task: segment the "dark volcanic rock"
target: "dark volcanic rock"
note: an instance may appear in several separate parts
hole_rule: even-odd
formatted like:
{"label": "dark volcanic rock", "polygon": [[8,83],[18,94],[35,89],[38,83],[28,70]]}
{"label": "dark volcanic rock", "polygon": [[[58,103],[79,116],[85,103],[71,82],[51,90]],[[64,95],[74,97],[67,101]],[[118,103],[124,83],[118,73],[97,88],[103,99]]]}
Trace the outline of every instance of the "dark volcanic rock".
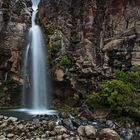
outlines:
{"label": "dark volcanic rock", "polygon": [[[56,123],[59,121],[65,121],[65,119],[61,118],[56,119],[58,120],[53,120],[53,118],[49,120],[45,117],[41,119],[38,119],[38,117],[32,119],[27,121],[23,120],[20,120],[14,117],[6,117],[1,115],[0,118],[0,131],[1,129],[0,135],[0,139],[7,139],[5,138],[14,139],[18,139],[22,140],[27,139],[61,139],[69,139],[67,140],[75,139],[79,140],[79,139],[83,140],[87,139],[91,139],[91,140],[100,138],[102,139],[111,140],[115,140],[120,138],[120,137],[125,140],[130,140],[134,138],[139,138],[140,130],[139,126],[132,127],[132,125],[129,125],[129,128],[125,127],[125,125],[123,126],[119,126],[119,130],[118,128],[115,121],[111,120],[106,120],[103,122],[99,122],[101,121],[94,120],[94,122],[90,121],[87,120],[87,122],[82,124],[83,121],[80,119],[78,120],[73,117],[72,118],[67,118],[68,120],[72,122],[77,120],[77,121],[81,123],[80,126],[75,126],[75,129],[71,130],[70,126],[69,129],[64,123],[60,124]],[[112,128],[111,129],[110,122],[116,126]]]}
{"label": "dark volcanic rock", "polygon": [[[1,82],[0,88],[1,94],[4,96],[1,96],[1,100],[0,104],[4,105],[15,104],[20,102],[17,92],[19,92],[20,86],[24,83],[23,78],[21,74],[22,58],[23,50],[25,46],[25,36],[28,24],[27,21],[30,21],[30,9],[31,5],[32,5],[30,0],[20,0],[14,1],[16,0],[1,0],[0,3],[0,84]],[[17,96],[17,100],[15,102],[15,96]],[[7,90],[3,89],[7,88]]]}
{"label": "dark volcanic rock", "polygon": [[[140,2],[137,0],[132,1],[128,0],[120,0],[116,1],[110,0],[106,1],[102,0],[63,0],[59,1],[55,0],[41,0],[39,8],[39,15],[41,24],[44,26],[45,31],[48,36],[49,47],[50,51],[50,60],[54,63],[51,65],[53,74],[57,73],[57,76],[53,76],[55,81],[70,81],[67,83],[71,84],[71,88],[81,93],[86,93],[98,87],[98,82],[103,80],[109,78],[116,69],[122,69],[126,71],[136,67],[140,67],[140,47],[139,43],[140,37]],[[68,67],[61,66],[60,62],[63,54],[69,54],[71,57],[71,62],[73,64]],[[49,27],[53,27],[55,29],[55,33],[50,35],[48,32]],[[56,87],[56,89],[60,87]]]}

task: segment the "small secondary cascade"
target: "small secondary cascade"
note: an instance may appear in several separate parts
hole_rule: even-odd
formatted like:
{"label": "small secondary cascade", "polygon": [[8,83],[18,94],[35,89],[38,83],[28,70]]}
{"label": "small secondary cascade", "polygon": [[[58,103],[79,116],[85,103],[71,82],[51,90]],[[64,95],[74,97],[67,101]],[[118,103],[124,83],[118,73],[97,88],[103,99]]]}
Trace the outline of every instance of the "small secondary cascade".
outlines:
{"label": "small secondary cascade", "polygon": [[47,60],[46,56],[47,51],[46,50],[44,41],[42,33],[40,27],[35,23],[38,10],[37,9],[39,1],[35,0],[33,0],[33,5],[32,22],[32,26],[29,30],[29,34],[28,37],[29,42],[26,48],[26,50],[24,60],[24,77],[25,83],[23,89],[23,105],[26,107],[24,108],[36,114],[45,113],[47,109],[48,110],[49,107],[48,106],[49,90],[50,86],[49,85],[49,80],[48,75],[46,72],[48,71],[47,64]]}

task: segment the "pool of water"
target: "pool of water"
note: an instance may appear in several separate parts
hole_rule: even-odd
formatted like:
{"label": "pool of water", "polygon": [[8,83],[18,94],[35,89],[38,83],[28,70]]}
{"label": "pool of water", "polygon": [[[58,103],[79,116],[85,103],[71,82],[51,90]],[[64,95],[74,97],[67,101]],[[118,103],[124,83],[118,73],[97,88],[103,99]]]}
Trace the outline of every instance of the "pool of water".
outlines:
{"label": "pool of water", "polygon": [[0,115],[5,115],[3,116],[12,117],[10,116],[15,117],[21,120],[30,120],[36,116],[39,115],[46,115],[50,116],[53,115],[57,115],[57,111],[53,110],[37,110],[23,109],[9,109],[5,110],[0,110]]}

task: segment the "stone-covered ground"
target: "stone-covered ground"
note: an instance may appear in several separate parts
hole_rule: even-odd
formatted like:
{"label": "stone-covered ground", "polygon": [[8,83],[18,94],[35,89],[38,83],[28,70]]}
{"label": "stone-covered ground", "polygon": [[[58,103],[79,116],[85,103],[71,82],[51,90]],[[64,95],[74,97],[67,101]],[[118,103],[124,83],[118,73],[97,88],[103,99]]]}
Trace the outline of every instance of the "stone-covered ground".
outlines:
{"label": "stone-covered ground", "polygon": [[51,116],[45,115],[35,116],[31,119],[27,121],[23,120],[18,120],[17,118],[13,117],[8,117],[1,115],[0,116],[0,140],[89,140],[139,140],[140,136],[140,126],[136,123],[130,122],[132,123],[126,122],[124,123],[111,120],[103,118],[99,118],[95,120],[89,121],[85,118],[80,118],[72,117],[70,114],[63,112],[56,115]]}

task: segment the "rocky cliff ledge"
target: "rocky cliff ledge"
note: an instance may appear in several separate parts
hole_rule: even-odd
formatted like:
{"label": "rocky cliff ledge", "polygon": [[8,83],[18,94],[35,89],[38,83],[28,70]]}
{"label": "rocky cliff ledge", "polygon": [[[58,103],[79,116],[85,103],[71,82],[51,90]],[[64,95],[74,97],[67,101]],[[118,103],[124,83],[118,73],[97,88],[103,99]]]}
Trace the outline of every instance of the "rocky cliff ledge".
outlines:
{"label": "rocky cliff ledge", "polygon": [[[15,100],[19,101],[18,99],[18,95],[16,94],[19,90],[19,85],[23,84],[23,81],[21,73],[22,53],[23,50],[25,45],[25,35],[27,27],[29,23],[30,19],[29,13],[31,5],[31,1],[29,0],[16,0],[18,1],[12,0],[1,0],[0,3],[0,95],[0,103],[8,105],[8,104],[14,101],[12,99],[14,99],[15,104],[17,103]],[[13,93],[12,97],[11,93]]]}
{"label": "rocky cliff ledge", "polygon": [[139,0],[77,0],[79,1],[71,0],[41,0],[39,8],[39,13],[40,21],[44,28],[47,35],[47,39],[49,46],[50,57],[50,61],[51,67],[53,71],[55,81],[57,81],[57,85],[59,83],[63,93],[68,94],[68,89],[75,89],[80,93],[86,93],[93,90],[97,88],[97,81],[101,82],[105,79],[109,78],[116,69],[121,69],[125,71],[132,69],[140,69],[140,4]]}

